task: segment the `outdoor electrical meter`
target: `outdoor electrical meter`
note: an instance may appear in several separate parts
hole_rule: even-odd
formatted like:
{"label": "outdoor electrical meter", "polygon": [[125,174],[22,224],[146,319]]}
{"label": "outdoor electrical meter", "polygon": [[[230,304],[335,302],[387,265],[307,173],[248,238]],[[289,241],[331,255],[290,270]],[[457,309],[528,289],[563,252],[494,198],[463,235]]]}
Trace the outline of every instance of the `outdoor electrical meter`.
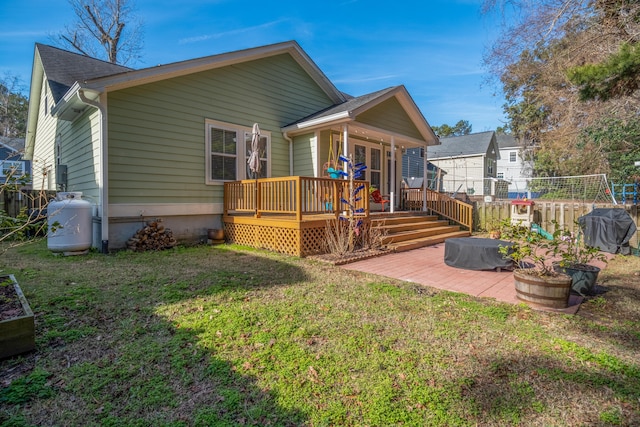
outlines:
{"label": "outdoor electrical meter", "polygon": [[521,199],[511,201],[511,225],[521,225],[526,227],[530,227],[533,222],[534,211],[533,210],[534,202],[530,200]]}

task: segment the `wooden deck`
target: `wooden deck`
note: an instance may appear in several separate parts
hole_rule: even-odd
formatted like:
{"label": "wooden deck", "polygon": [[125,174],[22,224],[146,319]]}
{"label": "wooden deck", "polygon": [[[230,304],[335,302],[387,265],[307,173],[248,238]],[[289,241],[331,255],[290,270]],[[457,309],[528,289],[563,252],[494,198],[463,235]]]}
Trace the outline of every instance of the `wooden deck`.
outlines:
{"label": "wooden deck", "polygon": [[[348,181],[324,178],[294,177],[283,177],[240,181],[225,183],[224,211],[223,220],[227,241],[302,257],[325,252],[326,231],[341,215],[345,206],[343,197],[351,193]],[[429,199],[444,209],[442,213],[434,210],[446,220],[440,219],[436,216],[426,216],[426,212],[370,212],[368,196],[351,201],[357,211],[356,216],[364,221],[383,228],[385,236],[384,243],[395,251],[405,250],[441,242],[447,238],[470,235],[472,206],[464,206],[430,195]],[[451,224],[454,219],[449,216],[460,217],[464,221],[456,220],[464,227],[468,227],[469,231],[462,231],[460,225]],[[356,185],[364,185],[361,194],[368,195],[368,182],[359,181]]]}

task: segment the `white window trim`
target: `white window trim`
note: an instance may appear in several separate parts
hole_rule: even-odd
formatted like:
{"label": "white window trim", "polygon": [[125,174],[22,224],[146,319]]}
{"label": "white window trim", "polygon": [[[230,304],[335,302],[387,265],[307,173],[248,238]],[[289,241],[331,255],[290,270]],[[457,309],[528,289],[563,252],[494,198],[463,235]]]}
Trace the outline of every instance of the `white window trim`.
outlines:
{"label": "white window trim", "polygon": [[[372,173],[378,173],[380,181],[378,185],[380,191],[382,192],[385,184],[383,181],[384,174],[383,171],[383,164],[386,160],[386,158],[382,156],[384,155],[384,151],[383,147],[369,146],[367,152],[368,150],[368,157],[370,164],[368,165],[369,175],[369,182],[372,182]],[[379,168],[374,170],[373,165],[373,150],[377,150],[379,153]]]}
{"label": "white window trim", "polygon": [[[236,176],[235,180],[242,180],[246,179],[247,161],[246,155],[247,147],[245,140],[245,134],[252,134],[252,127],[223,122],[211,119],[205,119],[205,136],[204,140],[205,150],[205,185],[221,185],[232,180],[215,180],[210,178],[211,172],[210,128],[216,128],[236,132]],[[261,136],[267,138],[267,176],[270,177],[271,173],[272,156],[271,151],[271,132],[260,129]]]}
{"label": "white window trim", "polygon": [[[509,162],[512,163],[516,163],[517,161],[517,152],[513,151],[512,150],[509,154]],[[512,161],[512,157],[513,155],[513,159]]]}
{"label": "white window trim", "polygon": [[0,163],[0,177],[5,178],[4,170],[14,167],[16,168],[16,173],[15,171],[14,177],[19,177],[25,174],[25,162],[23,161],[1,160]]}
{"label": "white window trim", "polygon": [[[358,145],[365,147],[365,163],[367,167],[364,172],[362,179],[371,182],[371,171],[380,172],[381,186],[385,186],[385,178],[387,173],[385,152],[390,152],[390,151],[378,143],[360,140],[358,139],[351,143],[350,142],[349,152],[353,157],[355,162],[355,146]],[[371,170],[371,150],[373,149],[380,150],[380,169]]]}

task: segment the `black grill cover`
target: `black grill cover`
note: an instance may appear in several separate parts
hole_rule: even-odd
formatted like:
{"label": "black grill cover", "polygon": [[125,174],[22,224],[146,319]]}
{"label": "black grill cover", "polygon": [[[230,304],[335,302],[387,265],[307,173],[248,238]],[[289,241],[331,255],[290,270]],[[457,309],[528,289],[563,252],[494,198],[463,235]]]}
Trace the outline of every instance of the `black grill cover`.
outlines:
{"label": "black grill cover", "polygon": [[631,217],[624,209],[612,208],[597,208],[588,214],[577,219],[583,232],[586,245],[599,248],[602,251],[614,254],[619,253],[624,255],[628,255],[631,253],[629,243],[636,230],[636,226]]}

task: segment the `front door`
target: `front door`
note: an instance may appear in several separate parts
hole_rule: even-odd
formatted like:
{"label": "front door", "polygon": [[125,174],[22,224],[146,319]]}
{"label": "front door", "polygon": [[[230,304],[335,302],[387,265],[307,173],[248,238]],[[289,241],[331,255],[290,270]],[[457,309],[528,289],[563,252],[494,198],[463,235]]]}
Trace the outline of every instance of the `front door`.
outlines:
{"label": "front door", "polygon": [[370,184],[384,193],[384,190],[381,185],[383,181],[382,158],[382,147],[378,145],[358,143],[353,145],[353,158],[355,164],[362,163],[367,166],[363,179],[368,180]]}

